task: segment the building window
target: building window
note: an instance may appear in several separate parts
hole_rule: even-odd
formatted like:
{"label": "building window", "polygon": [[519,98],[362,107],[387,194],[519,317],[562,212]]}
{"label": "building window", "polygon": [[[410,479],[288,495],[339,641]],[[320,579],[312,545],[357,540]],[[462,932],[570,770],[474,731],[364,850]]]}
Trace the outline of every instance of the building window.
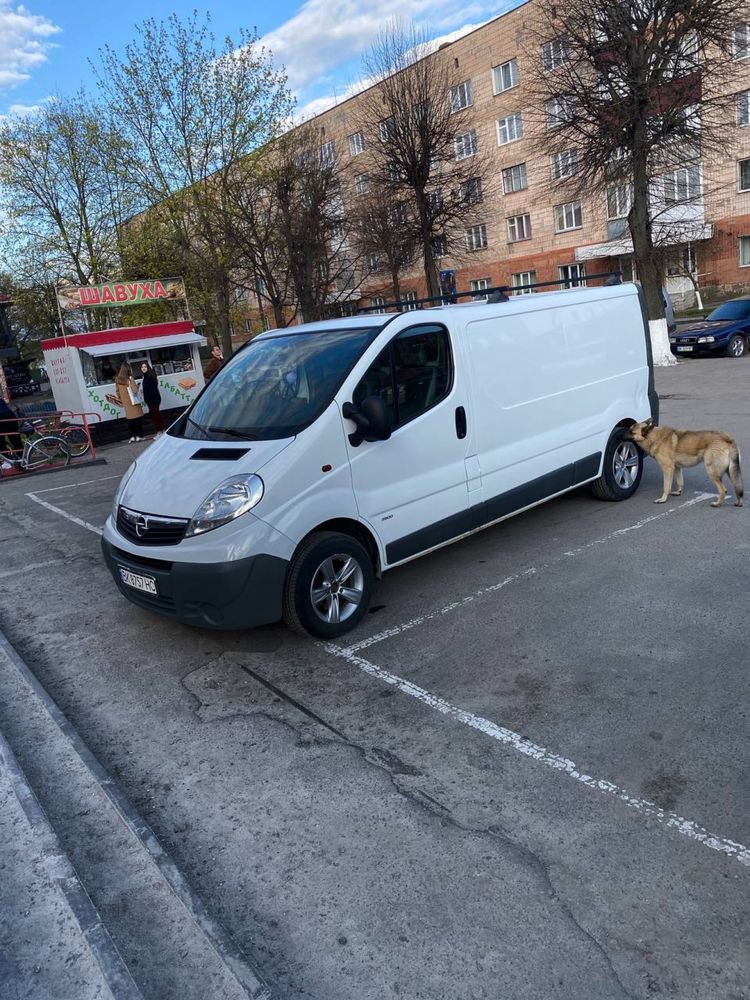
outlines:
{"label": "building window", "polygon": [[404,311],[414,311],[418,309],[416,301],[417,298],[416,291],[408,291],[402,296],[402,301],[406,303],[403,307]]}
{"label": "building window", "polygon": [[353,134],[348,137],[349,151],[352,157],[356,156],[364,152],[364,135],[360,132]]}
{"label": "building window", "polygon": [[472,205],[481,203],[483,199],[482,183],[480,178],[472,178],[459,184],[459,196],[462,202],[468,205]]}
{"label": "building window", "polygon": [[332,166],[335,162],[335,149],[334,142],[331,140],[321,144],[319,151],[320,162],[322,166],[327,167]]}
{"label": "building window", "polygon": [[483,278],[479,279],[470,280],[469,284],[470,292],[475,293],[474,297],[475,299],[483,299],[487,297],[485,295],[477,294],[476,293],[481,293],[490,288],[490,278]]}
{"label": "building window", "polygon": [[504,145],[522,138],[524,133],[523,130],[523,118],[521,113],[515,113],[497,121],[497,127],[498,145]]}
{"label": "building window", "polygon": [[558,273],[560,281],[565,288],[578,287],[583,287],[586,285],[585,274],[585,264],[571,264],[558,267]]}
{"label": "building window", "polygon": [[572,97],[565,95],[560,95],[546,101],[545,106],[547,126],[550,129],[559,127],[573,120],[575,113],[575,103]]}
{"label": "building window", "polygon": [[734,59],[738,60],[750,58],[750,23],[745,23],[734,26],[733,39]]}
{"label": "building window", "polygon": [[502,176],[503,191],[506,195],[528,188],[526,162],[503,169],[501,172]]}
{"label": "building window", "polygon": [[441,189],[434,190],[436,191],[427,192],[425,196],[427,205],[430,211],[431,216],[435,217],[441,212],[444,203]]}
{"label": "building window", "polygon": [[574,201],[555,206],[554,211],[555,227],[555,231],[559,233],[581,228],[582,226],[582,211],[580,201]]}
{"label": "building window", "polygon": [[367,261],[368,269],[373,272],[378,271],[382,268],[382,264],[381,259],[379,254],[375,253],[371,253],[367,255]]}
{"label": "building window", "polygon": [[387,213],[389,224],[394,227],[401,225],[402,227],[406,222],[406,213],[404,203],[397,202],[388,206]]}
{"label": "building window", "polygon": [[467,132],[459,135],[454,138],[454,154],[456,160],[461,160],[477,154],[477,134],[475,129],[472,129]]}
{"label": "building window", "polygon": [[697,263],[695,249],[692,244],[688,244],[676,250],[667,258],[666,265],[666,274],[670,276],[697,275]]}
{"label": "building window", "polygon": [[532,233],[530,214],[521,215],[507,218],[508,243],[513,243],[531,239]]}
{"label": "building window", "polygon": [[536,271],[526,271],[512,274],[512,279],[513,295],[531,294],[536,289],[528,287],[522,287],[536,284],[537,280],[537,275]]}
{"label": "building window", "polygon": [[622,185],[615,185],[607,188],[607,198],[608,220],[626,218],[629,214],[632,203],[632,187],[627,184]]}
{"label": "building window", "polygon": [[739,161],[739,189],[741,192],[750,191],[750,159]]}
{"label": "building window", "polygon": [[448,251],[447,238],[443,235],[438,235],[432,238],[432,245],[433,253],[436,259],[439,259],[447,256]]}
{"label": "building window", "polygon": [[701,196],[701,171],[698,165],[687,167],[679,168],[663,176],[664,203],[669,205],[687,202]]}
{"label": "building window", "polygon": [[450,95],[450,100],[451,112],[454,113],[471,106],[473,102],[471,81],[465,81],[451,88]]}
{"label": "building window", "polygon": [[569,58],[566,43],[564,38],[556,38],[542,45],[542,62],[544,71],[551,71],[561,66],[567,62]]}
{"label": "building window", "polygon": [[355,179],[355,189],[358,194],[364,194],[368,193],[371,187],[371,179],[369,174],[365,173],[358,175]]}
{"label": "building window", "polygon": [[737,125],[744,126],[750,125],[750,90],[747,90],[737,95]]}
{"label": "building window", "polygon": [[739,238],[739,265],[743,267],[746,266],[750,266],[750,236],[743,236]]}
{"label": "building window", "polygon": [[550,157],[551,167],[551,174],[552,180],[559,180],[571,177],[578,173],[579,167],[578,153],[576,149],[568,149],[554,154]]}
{"label": "building window", "polygon": [[372,305],[376,308],[382,310],[386,305],[386,299],[382,296],[376,296],[372,298]]}
{"label": "building window", "polygon": [[516,59],[512,59],[492,69],[493,89],[493,94],[498,94],[513,88],[518,85],[519,81],[518,65]]}
{"label": "building window", "polygon": [[393,139],[395,135],[395,121],[393,116],[390,117],[379,122],[379,137],[382,142],[387,142]]}
{"label": "building window", "polygon": [[466,228],[465,233],[467,251],[474,251],[483,249],[487,247],[487,236],[485,223]]}

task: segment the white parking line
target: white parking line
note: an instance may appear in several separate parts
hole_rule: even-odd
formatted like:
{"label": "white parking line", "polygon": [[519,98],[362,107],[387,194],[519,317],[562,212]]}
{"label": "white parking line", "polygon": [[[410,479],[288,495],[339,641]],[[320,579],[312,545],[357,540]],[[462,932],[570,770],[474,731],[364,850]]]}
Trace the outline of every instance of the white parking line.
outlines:
{"label": "white parking line", "polygon": [[475,600],[502,589],[510,584],[530,577],[566,559],[580,554],[594,547],[605,544],[630,532],[638,530],[653,522],[666,517],[680,510],[713,498],[715,494],[701,492],[694,498],[642,519],[632,525],[617,529],[598,539],[583,544],[571,550],[566,551],[539,567],[531,567],[509,576],[498,582],[482,588],[467,596],[451,603],[440,609],[414,618],[404,623],[391,627],[346,647],[347,651],[354,653],[391,638],[458,609],[466,606]]}
{"label": "white parking line", "polygon": [[118,479],[123,478],[119,475],[111,475],[92,480],[91,480],[58,486],[41,490],[36,490],[34,494],[28,493],[24,495],[31,496],[38,494],[47,493],[62,490],[70,489],[82,486],[114,479]]}
{"label": "white parking line", "polygon": [[60,508],[53,505],[42,499],[34,493],[25,494],[28,498],[49,510],[86,529],[100,536],[103,534],[103,529],[91,524],[83,519],[79,518]]}
{"label": "white parking line", "polygon": [[630,795],[626,790],[605,779],[597,778],[582,771],[575,762],[525,738],[519,734],[482,717],[461,709],[409,681],[379,667],[355,653],[353,647],[345,648],[327,643],[326,650],[367,674],[393,687],[438,712],[478,731],[522,755],[533,759],[595,790],[618,799],[630,808],[647,818],[674,830],[686,837],[738,861],[745,866],[750,866],[750,848],[722,836],[712,833],[690,820],[660,808],[653,802]]}

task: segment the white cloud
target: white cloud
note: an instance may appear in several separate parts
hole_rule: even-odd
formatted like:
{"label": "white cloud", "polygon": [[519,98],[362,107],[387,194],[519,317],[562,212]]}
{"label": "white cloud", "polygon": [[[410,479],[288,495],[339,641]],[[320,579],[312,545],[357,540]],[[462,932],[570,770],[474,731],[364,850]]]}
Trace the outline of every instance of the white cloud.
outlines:
{"label": "white cloud", "polygon": [[332,71],[362,54],[373,42],[388,20],[398,19],[426,24],[436,24],[440,30],[459,29],[470,19],[487,19],[513,3],[498,4],[496,0],[478,0],[466,6],[443,0],[390,0],[386,7],[381,0],[306,0],[296,15],[262,39],[262,43],[270,49],[277,63],[286,67],[291,88],[299,91],[331,78]]}
{"label": "white cloud", "polygon": [[[299,108],[295,116],[297,121],[305,121],[323,112],[362,91],[372,84],[373,79],[362,79],[334,93],[311,99]],[[466,24],[459,28],[431,40],[427,47],[429,51],[436,51],[441,45],[450,43],[478,28],[487,21],[481,21],[478,23]]]}
{"label": "white cloud", "polygon": [[32,71],[47,60],[49,50],[53,44],[51,39],[62,30],[46,17],[32,13],[22,5],[13,3],[12,0],[0,0],[0,89],[10,89],[30,79]]}

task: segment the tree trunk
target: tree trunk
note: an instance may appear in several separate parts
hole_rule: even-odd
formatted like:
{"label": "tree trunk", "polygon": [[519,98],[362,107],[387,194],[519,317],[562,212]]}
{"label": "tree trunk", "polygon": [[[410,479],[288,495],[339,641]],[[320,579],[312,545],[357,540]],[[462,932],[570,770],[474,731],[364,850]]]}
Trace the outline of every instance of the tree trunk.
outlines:
{"label": "tree trunk", "polygon": [[436,297],[440,295],[440,288],[437,273],[427,209],[426,197],[424,191],[415,191],[416,200],[419,217],[422,245],[423,265],[428,297]]}
{"label": "tree trunk", "polygon": [[272,305],[274,316],[274,320],[276,328],[279,329],[286,326],[282,302],[281,303],[273,299]]}
{"label": "tree trunk", "polygon": [[635,263],[642,288],[645,296],[654,366],[668,366],[677,363],[670,349],[663,299],[661,270],[657,262],[652,233],[649,199],[650,195],[647,168],[647,154],[645,130],[637,130],[639,134],[633,140],[633,203],[628,216],[628,221],[633,242]]}
{"label": "tree trunk", "polygon": [[220,279],[217,291],[217,311],[218,337],[224,358],[226,359],[230,358],[233,352],[231,334],[231,323],[229,301],[229,292],[226,281]]}
{"label": "tree trunk", "polygon": [[394,266],[391,270],[392,286],[394,301],[400,301],[401,294],[400,290],[399,269]]}

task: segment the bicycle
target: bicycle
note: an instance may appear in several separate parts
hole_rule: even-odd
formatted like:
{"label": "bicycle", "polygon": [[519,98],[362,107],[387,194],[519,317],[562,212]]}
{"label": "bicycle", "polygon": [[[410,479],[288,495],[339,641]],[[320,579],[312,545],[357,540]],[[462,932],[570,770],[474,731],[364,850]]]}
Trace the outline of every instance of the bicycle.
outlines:
{"label": "bicycle", "polygon": [[91,440],[85,428],[79,425],[70,425],[62,424],[54,430],[54,434],[64,439],[68,446],[71,456],[75,458],[80,457],[87,453],[91,446]]}
{"label": "bicycle", "polygon": [[64,468],[70,463],[71,451],[66,442],[61,436],[50,434],[40,434],[37,423],[26,421],[20,425],[20,433],[25,435],[24,447],[20,456],[12,453],[2,453],[2,460],[24,471],[34,471],[45,466],[54,464]]}

